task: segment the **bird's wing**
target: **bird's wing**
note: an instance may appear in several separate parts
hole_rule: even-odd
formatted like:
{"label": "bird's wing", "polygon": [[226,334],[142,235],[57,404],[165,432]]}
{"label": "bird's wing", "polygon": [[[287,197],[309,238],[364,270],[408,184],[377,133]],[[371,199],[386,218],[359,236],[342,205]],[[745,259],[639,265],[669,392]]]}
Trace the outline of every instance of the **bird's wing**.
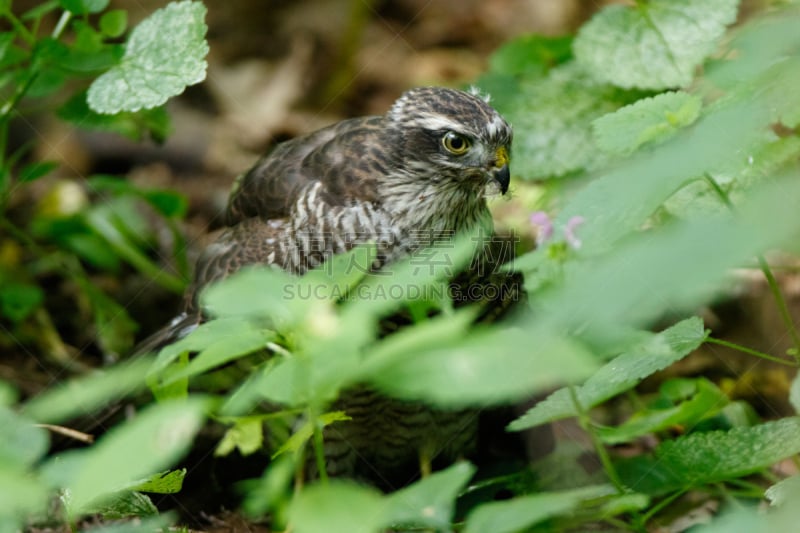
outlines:
{"label": "bird's wing", "polygon": [[287,217],[302,191],[314,182],[321,182],[323,186],[320,194],[329,205],[344,205],[354,200],[376,201],[377,192],[370,184],[375,180],[363,179],[376,170],[370,163],[370,147],[375,147],[383,117],[365,117],[343,121],[313,133],[280,144],[258,162],[247,172],[239,177],[230,196],[225,219],[227,225],[232,226],[248,218],[258,217],[264,220]]}

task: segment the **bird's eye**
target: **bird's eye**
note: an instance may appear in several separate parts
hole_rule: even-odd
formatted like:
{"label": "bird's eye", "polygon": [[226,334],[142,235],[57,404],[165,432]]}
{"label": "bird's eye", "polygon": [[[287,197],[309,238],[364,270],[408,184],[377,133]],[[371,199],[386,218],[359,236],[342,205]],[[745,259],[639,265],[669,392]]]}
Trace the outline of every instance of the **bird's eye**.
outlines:
{"label": "bird's eye", "polygon": [[470,143],[469,139],[457,133],[450,131],[445,134],[442,138],[442,144],[446,150],[455,155],[461,155],[466,153],[470,147]]}

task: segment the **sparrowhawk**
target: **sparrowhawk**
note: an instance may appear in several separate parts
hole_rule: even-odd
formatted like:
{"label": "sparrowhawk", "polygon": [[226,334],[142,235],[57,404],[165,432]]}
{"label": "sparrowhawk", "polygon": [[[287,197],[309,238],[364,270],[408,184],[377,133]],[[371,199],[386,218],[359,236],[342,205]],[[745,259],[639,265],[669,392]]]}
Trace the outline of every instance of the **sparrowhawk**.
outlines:
{"label": "sparrowhawk", "polygon": [[[199,258],[194,281],[187,293],[185,312],[143,348],[152,349],[182,337],[203,319],[196,294],[206,285],[227,276],[246,265],[265,264],[277,266],[293,274],[301,274],[332,256],[366,242],[376,242],[378,253],[375,268],[400,259],[427,243],[419,235],[454,234],[491,221],[486,201],[489,196],[506,193],[510,184],[509,163],[512,129],[499,113],[477,94],[439,87],[410,89],[397,99],[385,115],[350,119],[278,145],[237,180],[224,218],[227,227]],[[465,452],[474,436],[476,422],[473,417],[424,408],[416,404],[390,400],[368,389],[343,394],[338,404],[353,420],[334,425],[325,432],[325,453],[329,472],[353,476],[362,460],[362,470],[390,471],[414,459],[422,447],[432,454],[442,452],[452,457]]]}

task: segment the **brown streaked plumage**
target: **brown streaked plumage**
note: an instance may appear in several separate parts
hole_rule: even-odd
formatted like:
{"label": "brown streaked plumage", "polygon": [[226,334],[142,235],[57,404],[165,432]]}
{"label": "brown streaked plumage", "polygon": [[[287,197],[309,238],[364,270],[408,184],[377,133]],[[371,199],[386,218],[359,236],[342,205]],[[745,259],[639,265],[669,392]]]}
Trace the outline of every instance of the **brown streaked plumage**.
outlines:
{"label": "brown streaked plumage", "polygon": [[[146,341],[138,351],[151,351],[186,335],[203,317],[196,298],[203,287],[253,263],[273,265],[299,275],[336,254],[368,241],[377,242],[378,256],[374,269],[403,257],[426,244],[424,235],[437,236],[455,234],[479,224],[491,225],[486,197],[507,191],[509,180],[508,160],[512,135],[511,128],[497,112],[478,96],[457,90],[431,87],[414,89],[404,93],[384,116],[350,119],[281,144],[237,180],[225,215],[226,228],[199,258],[194,281],[187,293],[185,312],[159,334]],[[462,413],[446,413],[388,399],[368,390],[361,389],[341,397],[338,407],[346,409],[354,420],[333,425],[326,430],[326,454],[330,473],[350,475],[392,471],[414,459],[415,453],[426,447],[432,455],[445,451],[450,458],[466,451],[473,440],[477,420]],[[471,284],[475,278],[466,272],[454,283]]]}

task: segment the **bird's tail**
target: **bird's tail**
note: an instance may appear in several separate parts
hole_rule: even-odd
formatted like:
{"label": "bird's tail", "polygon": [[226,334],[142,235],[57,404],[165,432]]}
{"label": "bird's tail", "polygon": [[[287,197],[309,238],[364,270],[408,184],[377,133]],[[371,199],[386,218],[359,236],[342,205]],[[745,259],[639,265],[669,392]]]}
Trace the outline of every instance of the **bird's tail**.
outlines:
{"label": "bird's tail", "polygon": [[158,352],[162,348],[183,338],[197,328],[201,321],[197,315],[189,314],[184,312],[174,318],[169,324],[143,340],[134,347],[131,357],[137,357],[146,354],[153,354]]}

